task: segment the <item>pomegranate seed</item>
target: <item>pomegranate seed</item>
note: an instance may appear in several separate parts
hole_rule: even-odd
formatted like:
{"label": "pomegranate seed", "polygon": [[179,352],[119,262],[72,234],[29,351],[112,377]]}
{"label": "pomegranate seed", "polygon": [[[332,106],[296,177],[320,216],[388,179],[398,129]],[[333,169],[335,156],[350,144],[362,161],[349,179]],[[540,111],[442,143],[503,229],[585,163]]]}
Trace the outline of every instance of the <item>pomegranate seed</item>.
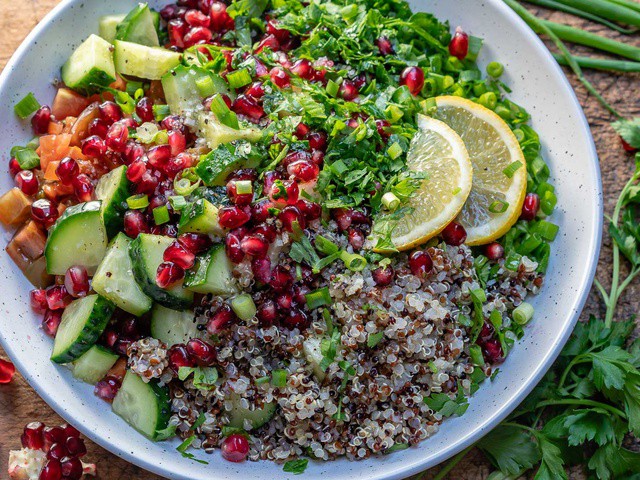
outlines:
{"label": "pomegranate seed", "polygon": [[277,230],[275,226],[270,224],[263,223],[263,224],[258,225],[251,230],[251,235],[258,235],[264,237],[268,243],[273,243],[277,236]]}
{"label": "pomegranate seed", "polygon": [[67,290],[64,285],[55,285],[46,289],[45,293],[48,307],[51,310],[56,310],[63,309],[72,301]]}
{"label": "pomegranate seed", "polygon": [[237,463],[245,461],[249,452],[249,443],[245,436],[241,434],[232,434],[224,439],[221,445],[221,454],[224,459],[231,462]]}
{"label": "pomegranate seed", "polygon": [[235,315],[231,308],[228,304],[224,303],[220,307],[214,314],[210,319],[207,325],[207,332],[214,335],[221,331],[225,326],[229,324],[235,320]]}
{"label": "pomegranate seed", "polygon": [[168,140],[171,152],[171,155],[176,156],[181,153],[186,149],[186,139],[185,135],[180,132],[176,131],[168,131]]}
{"label": "pomegranate seed", "polygon": [[499,364],[503,362],[504,358],[502,348],[499,339],[492,339],[483,344],[483,353],[485,358],[488,363],[493,364]]}
{"label": "pomegranate seed", "polygon": [[64,284],[67,291],[70,295],[77,298],[86,296],[89,290],[89,277],[86,268],[82,266],[72,266],[67,271],[65,275],[65,280]]}
{"label": "pomegranate seed", "polygon": [[83,475],[83,469],[81,461],[77,458],[73,457],[66,457],[61,460],[61,471],[63,476],[65,480],[80,480]]}
{"label": "pomegranate seed", "polygon": [[21,441],[23,448],[27,448],[35,450],[39,450],[43,449],[45,444],[44,439],[44,431],[45,425],[41,422],[31,422],[25,426],[23,432],[21,436]]}
{"label": "pomegranate seed", "polygon": [[123,118],[123,114],[121,108],[115,103],[111,101],[106,101],[99,106],[99,113],[100,117],[107,125],[111,125],[116,122]]}
{"label": "pomegranate seed", "polygon": [[467,57],[469,49],[469,36],[463,31],[461,27],[457,27],[454,35],[449,45],[449,53],[460,60],[463,60]]}
{"label": "pomegranate seed", "polygon": [[504,256],[505,251],[503,246],[500,243],[495,242],[488,244],[485,248],[485,254],[489,260],[496,261],[500,259]]}
{"label": "pomegranate seed", "polygon": [[267,22],[266,31],[267,33],[276,37],[279,42],[284,42],[290,39],[291,33],[285,29],[279,28],[279,24],[277,20],[272,19]]}
{"label": "pomegranate seed", "polygon": [[187,29],[187,24],[183,20],[175,18],[169,21],[167,25],[167,29],[170,42],[173,45],[180,48],[185,48],[184,37],[186,33]]}
{"label": "pomegranate seed", "polygon": [[195,255],[191,252],[187,250],[184,246],[177,241],[174,241],[164,252],[163,256],[163,260],[167,262],[172,262],[184,269],[188,269],[194,266],[195,260]]}
{"label": "pomegranate seed", "polygon": [[22,170],[16,158],[11,158],[9,162],[9,172],[14,178],[16,174]]}
{"label": "pomegranate seed", "polygon": [[44,313],[48,307],[46,299],[46,293],[44,289],[35,289],[30,291],[30,303],[33,310],[37,313]]}
{"label": "pomegranate seed", "polygon": [[54,444],[59,444],[63,449],[59,451],[66,451],[66,448],[64,447],[64,443],[67,437],[65,432],[62,427],[56,426],[58,427],[45,427],[43,431],[43,435],[45,440],[45,444],[50,447]]}
{"label": "pomegranate seed", "polygon": [[271,261],[267,258],[253,258],[251,266],[254,277],[257,281],[261,283],[266,284],[270,281],[271,277]]}
{"label": "pomegranate seed", "polygon": [[78,200],[82,202],[87,202],[91,200],[95,189],[90,179],[86,174],[80,174],[72,179],[72,184],[74,189],[74,193]]}
{"label": "pomegranate seed", "polygon": [[57,208],[50,200],[44,199],[34,201],[31,207],[31,216],[34,221],[46,227],[51,225],[58,219],[58,212]]}
{"label": "pomegranate seed", "polygon": [[171,157],[172,153],[171,145],[167,144],[164,144],[153,147],[147,152],[148,164],[154,168],[158,169],[162,169],[166,164]]}
{"label": "pomegranate seed", "polygon": [[121,386],[121,382],[114,378],[109,376],[98,382],[96,384],[94,388],[94,395],[111,404]]}
{"label": "pomegranate seed", "polygon": [[176,344],[169,349],[167,353],[168,363],[170,368],[176,373],[178,373],[181,367],[194,367],[195,363],[191,357],[185,345],[183,344]]}
{"label": "pomegranate seed", "polygon": [[383,140],[387,141],[390,136],[390,134],[388,130],[389,129],[391,125],[388,121],[379,119],[375,121],[378,133],[381,137]]}
{"label": "pomegranate seed", "polygon": [[297,182],[290,180],[276,180],[271,187],[268,192],[270,200],[279,206],[290,205],[295,205],[299,197],[299,188]]}
{"label": "pomegranate seed", "polygon": [[29,196],[36,195],[39,189],[39,185],[38,180],[34,173],[30,170],[21,170],[15,177],[15,182],[17,186],[25,195]]}
{"label": "pomegranate seed", "polygon": [[540,206],[540,200],[538,195],[534,193],[529,193],[525,197],[520,218],[521,220],[530,221],[534,220],[539,210]]}
{"label": "pomegranate seed", "polygon": [[187,341],[186,349],[190,356],[198,366],[204,367],[212,365],[216,359],[216,352],[213,346],[206,342],[200,339],[194,338]]}
{"label": "pomegranate seed", "polygon": [[424,71],[419,67],[408,67],[401,73],[400,84],[402,85],[406,85],[411,93],[416,96],[420,93],[424,85],[425,79]]}
{"label": "pomegranate seed", "polygon": [[327,144],[327,134],[323,132],[314,132],[308,135],[309,146],[313,150],[318,150],[325,151]]}
{"label": "pomegranate seed", "polygon": [[36,135],[42,135],[47,133],[50,121],[51,121],[51,111],[50,107],[45,105],[39,108],[33,116],[31,120],[32,127],[33,131]]}
{"label": "pomegranate seed", "polygon": [[293,298],[291,293],[287,292],[280,292],[275,298],[276,303],[279,309],[286,311],[289,311],[293,305]]}
{"label": "pomegranate seed", "polygon": [[76,428],[69,424],[64,424],[63,427],[65,434],[66,436],[67,434],[67,439],[70,438],[78,438],[80,437],[80,433]]}
{"label": "pomegranate seed", "polygon": [[251,204],[253,197],[253,193],[241,194],[237,194],[237,189],[236,180],[232,180],[227,183],[226,188],[227,194],[232,203],[243,206]]}
{"label": "pomegranate seed", "polygon": [[287,172],[291,175],[297,180],[303,183],[314,180],[318,177],[320,171],[319,167],[315,164],[304,160],[299,160],[287,166]]}
{"label": "pomegranate seed", "polygon": [[41,325],[45,334],[51,337],[55,337],[60,323],[61,322],[62,312],[61,310],[47,310]]}
{"label": "pomegranate seed", "polygon": [[178,11],[178,6],[174,4],[169,4],[162,8],[159,13],[162,18],[166,21],[170,20],[177,17]]}
{"label": "pomegranate seed", "polygon": [[[59,460],[67,456],[68,452],[64,444],[64,440],[60,441],[62,442],[57,442],[52,444],[49,449],[47,453],[47,459],[54,459]],[[59,428],[58,426],[54,428]]]}
{"label": "pomegranate seed", "polygon": [[228,234],[225,239],[225,249],[227,256],[231,262],[236,264],[241,263],[244,258],[244,253],[241,247],[241,241],[237,236],[232,234]]}
{"label": "pomegranate seed", "polygon": [[392,55],[394,52],[394,50],[390,40],[386,37],[381,37],[376,40],[376,44],[378,48],[381,55],[383,56]]}
{"label": "pomegranate seed", "polygon": [[236,98],[231,107],[234,112],[238,114],[243,115],[254,121],[258,121],[265,114],[263,107],[259,105],[255,99],[251,97],[245,95],[241,95]]}
{"label": "pomegranate seed", "polygon": [[251,217],[254,223],[259,223],[264,222],[269,216],[269,210],[272,206],[271,202],[267,199],[263,199],[255,203],[251,208]]}
{"label": "pomegranate seed", "polygon": [[66,185],[70,185],[75,177],[79,174],[80,170],[77,162],[73,159],[69,157],[66,157],[61,160],[56,169],[56,174],[62,184]]}
{"label": "pomegranate seed", "polygon": [[194,26],[209,27],[210,23],[210,17],[198,10],[193,9],[187,11],[184,18],[188,25]]}
{"label": "pomegranate seed", "polygon": [[178,242],[182,245],[189,251],[195,254],[200,254],[207,250],[211,247],[213,242],[211,240],[207,235],[195,233],[186,233],[178,236]]}
{"label": "pomegranate seed", "polygon": [[225,4],[218,1],[214,1],[211,5],[209,14],[210,18],[210,26],[213,31],[221,33],[234,28],[234,24],[233,20],[227,12],[227,8]]}
{"label": "pomegranate seed", "polygon": [[185,272],[183,268],[179,266],[172,262],[162,262],[158,267],[156,275],[156,283],[159,287],[164,288],[168,288],[178,282],[184,278]]}
{"label": "pomegranate seed", "polygon": [[316,220],[320,218],[322,214],[322,207],[317,203],[308,201],[308,200],[301,198],[296,204],[296,206],[301,213],[302,213],[306,220],[311,221]]}
{"label": "pomegranate seed", "polygon": [[39,476],[39,480],[62,480],[62,473],[60,461],[56,459],[49,459],[45,464]]}
{"label": "pomegranate seed", "polygon": [[249,235],[241,240],[240,245],[243,252],[247,255],[254,257],[263,258],[266,256],[269,246],[268,242],[262,236],[258,235]]}
{"label": "pomegranate seed", "polygon": [[[388,266],[378,268],[372,271],[372,275],[376,285],[383,287],[390,285],[394,278],[395,274],[393,269],[390,265],[386,265]],[[414,252],[417,253],[425,253],[423,252]],[[413,273],[413,267],[412,270]]]}
{"label": "pomegranate seed", "polygon": [[247,96],[257,100],[261,99],[264,96],[265,92],[262,82],[255,82],[247,88],[247,90],[243,93]]}
{"label": "pomegranate seed", "polygon": [[467,235],[465,228],[457,222],[452,222],[440,233],[443,239],[447,245],[456,246],[462,245],[466,241]]}
{"label": "pomegranate seed", "polygon": [[287,328],[292,329],[298,328],[299,330],[303,330],[307,328],[310,323],[308,318],[306,314],[300,310],[292,309],[288,313],[283,319],[283,323]]}
{"label": "pomegranate seed", "polygon": [[348,231],[348,240],[352,247],[356,250],[361,250],[363,247],[365,241],[365,237],[363,233],[358,229],[354,228],[350,228]]}
{"label": "pomegranate seed", "polygon": [[315,72],[312,65],[310,61],[306,59],[299,59],[292,67],[290,71],[302,79],[311,80],[313,79]]}
{"label": "pomegranate seed", "polygon": [[310,291],[308,287],[304,285],[297,285],[293,287],[293,292],[292,301],[301,306],[306,305],[307,301],[306,296]]}
{"label": "pomegranate seed", "polygon": [[256,48],[255,53],[260,54],[266,47],[275,52],[280,49],[280,43],[275,36],[270,34],[265,36],[260,42]]}
{"label": "pomegranate seed", "polygon": [[105,121],[100,118],[96,118],[89,124],[88,131],[89,136],[97,136],[102,139],[105,138],[109,127]]}
{"label": "pomegranate seed", "polygon": [[128,138],[128,128],[121,122],[115,122],[110,126],[106,136],[105,142],[107,147],[116,152],[125,152]]}
{"label": "pomegranate seed", "polygon": [[277,265],[273,270],[269,284],[273,289],[280,292],[288,289],[292,285],[293,281],[291,274],[288,269],[283,266]]}
{"label": "pomegranate seed", "polygon": [[418,250],[414,252],[410,255],[408,263],[413,275],[419,277],[423,277],[431,271],[433,267],[433,262],[431,256],[425,251]]}
{"label": "pomegranate seed", "polygon": [[142,97],[138,102],[135,109],[136,113],[140,119],[144,122],[154,122],[155,118],[153,111],[153,101],[148,97]]}
{"label": "pomegranate seed", "polygon": [[482,327],[481,331],[478,338],[478,343],[483,344],[493,338],[495,334],[495,329],[491,323],[485,322]]}
{"label": "pomegranate seed", "polygon": [[149,227],[146,220],[145,216],[141,212],[137,210],[130,210],[125,213],[124,218],[124,230],[126,235],[133,239],[137,238],[140,233],[149,233]]}
{"label": "pomegranate seed", "polygon": [[345,231],[350,227],[353,222],[352,213],[353,215],[353,210],[349,209],[350,210],[344,209],[336,209],[331,212],[337,224],[340,231]]}
{"label": "pomegranate seed", "polygon": [[87,452],[87,450],[83,440],[77,437],[71,436],[67,438],[65,445],[69,453],[74,456],[79,457],[84,456]]}
{"label": "pomegranate seed", "polygon": [[197,26],[192,28],[184,36],[183,41],[186,48],[190,47],[197,44],[205,44],[211,41],[213,35],[212,31],[208,28],[201,26]]}
{"label": "pomegranate seed", "polygon": [[282,179],[282,175],[276,171],[268,171],[264,173],[263,184],[263,191],[269,192],[276,181]]}
{"label": "pomegranate seed", "polygon": [[296,136],[300,139],[306,138],[310,132],[310,128],[305,124],[300,122],[296,128]]}
{"label": "pomegranate seed", "polygon": [[346,79],[342,83],[339,90],[340,96],[346,101],[352,101],[359,96],[358,88],[357,88],[353,81]]}
{"label": "pomegranate seed", "polygon": [[241,208],[237,206],[228,206],[220,209],[218,219],[219,224],[224,228],[232,229],[240,226],[246,223],[250,220],[250,214]]}
{"label": "pomegranate seed", "polygon": [[621,137],[620,136],[621,143],[623,147],[624,150],[629,153],[634,153],[638,151],[638,149],[634,147],[627,142]]}
{"label": "pomegranate seed", "polygon": [[153,195],[160,182],[159,181],[160,172],[155,171],[146,170],[143,174],[136,186],[136,193],[141,194]]}
{"label": "pomegranate seed", "polygon": [[15,367],[13,363],[4,359],[0,359],[0,384],[7,384],[11,382],[15,374]]}
{"label": "pomegranate seed", "polygon": [[278,216],[278,218],[282,223],[284,229],[289,232],[294,232],[294,225],[297,224],[300,229],[304,229],[306,227],[306,223],[303,216],[298,208],[291,205],[286,207],[282,210]]}
{"label": "pomegranate seed", "polygon": [[146,164],[143,159],[137,159],[132,162],[127,169],[126,174],[127,178],[133,183],[137,183],[141,180],[143,175],[146,173],[147,169]]}
{"label": "pomegranate seed", "polygon": [[270,76],[271,80],[277,87],[282,88],[288,88],[291,84],[289,75],[280,67],[274,67],[270,72]]}
{"label": "pomegranate seed", "polygon": [[261,326],[266,327],[273,325],[277,318],[277,311],[276,304],[271,300],[265,300],[257,309],[256,315],[261,324]]}
{"label": "pomegranate seed", "polygon": [[311,156],[308,151],[298,150],[290,153],[286,155],[282,162],[283,166],[287,167],[291,164],[300,160],[309,161],[311,160]]}

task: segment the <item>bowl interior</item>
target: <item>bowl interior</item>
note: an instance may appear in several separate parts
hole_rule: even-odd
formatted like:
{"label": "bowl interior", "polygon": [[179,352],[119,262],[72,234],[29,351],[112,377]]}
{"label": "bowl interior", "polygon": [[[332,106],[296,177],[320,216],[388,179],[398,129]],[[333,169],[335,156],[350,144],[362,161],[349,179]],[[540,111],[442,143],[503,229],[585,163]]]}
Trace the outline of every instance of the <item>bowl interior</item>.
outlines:
{"label": "bowl interior", "polygon": [[[533,300],[536,315],[523,340],[518,343],[494,381],[486,383],[470,401],[471,406],[463,417],[447,420],[437,434],[417,447],[383,457],[360,462],[339,461],[324,463],[312,462],[306,473],[326,479],[385,479],[402,478],[442,462],[490,430],[522,400],[548,368],[567,338],[581,310],[592,281],[599,249],[602,223],[602,195],[599,170],[595,149],[582,111],[563,74],[534,34],[499,0],[412,0],[414,11],[430,11],[486,41],[479,61],[484,65],[495,59],[506,64],[505,82],[514,90],[511,98],[529,110],[533,117],[532,125],[540,134],[559,200],[553,219],[562,229],[553,247],[549,273],[540,295]],[[166,477],[197,479],[237,479],[288,478],[279,465],[265,462],[237,465],[221,460],[218,454],[201,456],[211,464],[203,465],[184,458],[175,449],[177,442],[151,443],[112,413],[108,405],[95,397],[90,386],[74,379],[69,370],[55,366],[49,360],[51,341],[38,328],[39,319],[29,310],[27,296],[30,286],[6,254],[0,257],[0,274],[4,280],[0,321],[0,342],[29,382],[54,409],[94,441],[125,459]],[[0,148],[6,163],[11,146],[29,141],[31,128],[13,114],[13,105],[30,90],[43,102],[49,102],[54,94],[53,80],[59,77],[59,69],[75,47],[91,33],[97,32],[97,19],[104,14],[127,12],[135,4],[130,0],[112,0],[108,2],[91,2],[68,0],[61,3],[35,30],[16,53],[0,78],[0,109],[5,119]],[[0,193],[8,190],[13,184],[8,174],[0,175]],[[3,230],[7,242],[12,233]]]}

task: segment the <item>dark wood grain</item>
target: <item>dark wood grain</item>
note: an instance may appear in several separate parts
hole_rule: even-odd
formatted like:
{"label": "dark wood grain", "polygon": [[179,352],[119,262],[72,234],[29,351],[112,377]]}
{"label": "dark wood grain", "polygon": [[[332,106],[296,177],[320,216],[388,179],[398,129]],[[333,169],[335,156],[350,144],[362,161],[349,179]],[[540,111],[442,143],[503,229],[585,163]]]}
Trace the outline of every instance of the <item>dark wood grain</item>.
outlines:
{"label": "dark wood grain", "polygon": [[[0,386],[0,478],[4,478],[4,472],[9,449],[19,448],[19,437],[25,423],[38,420],[52,426],[63,422],[32,389],[18,373],[11,384]],[[570,74],[571,79],[588,118],[600,157],[605,194],[605,211],[611,212],[618,193],[633,170],[633,159],[623,153],[617,136],[610,125],[612,118],[586,91]],[[57,4],[58,0],[26,0],[22,2],[6,0],[0,0],[2,11],[0,18],[0,68],[3,67],[22,40],[44,15]],[[640,116],[640,75],[616,75],[587,71],[587,76],[604,95],[607,100],[625,116]],[[90,441],[88,459],[98,464],[100,478],[108,480],[130,479],[151,480],[160,478],[125,462]],[[490,466],[479,452],[473,452],[451,473],[450,478],[459,480],[484,479],[491,471]],[[620,301],[619,316],[625,318],[635,314],[639,310],[640,302],[638,298],[640,285],[636,281]],[[601,27],[561,14],[534,10],[553,20],[570,23],[613,38],[621,36]],[[611,267],[611,242],[606,233],[597,274],[598,279],[606,286],[610,283]],[[589,314],[602,315],[603,305],[594,289],[590,296],[582,318],[587,318]],[[635,35],[621,40],[640,46],[640,35]],[[572,471],[571,478],[578,479],[585,478],[580,471]],[[586,49],[575,48],[576,52],[589,53]],[[4,162],[8,152],[1,152],[0,156]],[[0,348],[0,358],[7,357]]]}

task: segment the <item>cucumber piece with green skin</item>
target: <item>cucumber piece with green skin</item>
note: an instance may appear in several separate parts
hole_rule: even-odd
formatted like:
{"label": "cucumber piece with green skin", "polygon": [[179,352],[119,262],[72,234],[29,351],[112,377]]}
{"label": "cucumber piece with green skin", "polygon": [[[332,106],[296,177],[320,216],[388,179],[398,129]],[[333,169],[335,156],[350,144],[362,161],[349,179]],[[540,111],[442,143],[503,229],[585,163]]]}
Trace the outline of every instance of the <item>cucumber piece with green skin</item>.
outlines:
{"label": "cucumber piece with green skin", "polygon": [[226,254],[224,245],[218,244],[213,247],[209,252],[197,258],[195,266],[187,272],[184,283],[185,287],[197,293],[219,295],[232,295],[239,292],[232,273],[232,266]]}
{"label": "cucumber piece with green skin", "polygon": [[155,380],[145,383],[138,375],[128,370],[123,380],[122,385],[115,397],[112,404],[112,410],[136,430],[152,440],[158,438],[158,432],[167,428],[170,415],[170,400],[168,388],[159,386]]}
{"label": "cucumber piece with green skin", "polygon": [[74,301],[65,308],[55,339],[51,360],[57,363],[68,363],[77,359],[89,350],[99,338],[105,328],[115,309],[114,305],[106,299],[94,294]]}
{"label": "cucumber piece with green skin", "polygon": [[201,157],[195,168],[195,171],[199,178],[208,186],[226,186],[228,175],[237,170],[244,168],[256,168],[260,162],[258,159],[244,159],[235,155],[228,145],[221,145],[216,149]]}
{"label": "cucumber piece with green skin", "polygon": [[114,40],[114,60],[116,72],[126,76],[130,76],[150,80],[159,80],[169,71],[179,64],[182,54],[158,47],[151,47],[121,40]]}
{"label": "cucumber piece with green skin", "polygon": [[[100,18],[99,23],[99,36],[101,37],[110,43],[114,42],[116,38],[116,31],[119,24],[124,20],[127,15],[125,14],[117,14],[113,15],[107,15]],[[154,10],[150,10],[156,32],[156,35],[160,24],[160,14]]]}
{"label": "cucumber piece with green skin", "polygon": [[175,239],[159,235],[141,234],[130,243],[129,252],[132,263],[134,276],[144,293],[163,306],[177,310],[182,310],[190,307],[193,302],[193,292],[184,289],[182,285],[177,285],[169,289],[163,289],[156,284],[156,275],[158,267],[163,261],[163,255],[165,250]]}
{"label": "cucumber piece with green skin", "polygon": [[151,314],[151,336],[165,343],[169,346],[180,344],[185,344],[192,338],[200,338],[203,334],[198,330],[194,312],[190,310],[180,311],[169,309],[161,305],[155,304]]}
{"label": "cucumber piece with green skin", "polygon": [[152,47],[158,47],[160,45],[153,16],[147,3],[140,3],[130,12],[126,16],[121,23],[117,25],[115,39],[135,43]]}
{"label": "cucumber piece with green skin", "polygon": [[77,378],[93,385],[103,378],[116,362],[119,356],[102,346],[98,345],[94,345],[85,353],[73,362],[73,375]]}
{"label": "cucumber piece with green skin", "polygon": [[262,137],[262,131],[257,128],[250,127],[235,129],[222,124],[213,113],[203,113],[198,116],[198,125],[200,136],[206,139],[208,147],[215,151],[218,146],[240,140],[245,140],[253,143],[259,141]]}
{"label": "cucumber piece with green skin", "polygon": [[115,237],[123,228],[124,213],[127,211],[126,200],[129,196],[130,183],[126,176],[127,167],[124,164],[101,177],[96,186],[95,192],[96,198],[102,202],[101,209],[102,218],[109,238]]}
{"label": "cucumber piece with green skin", "polygon": [[48,273],[54,275],[64,275],[69,267],[76,265],[85,266],[91,275],[103,259],[106,251],[108,241],[102,218],[100,201],[91,201],[67,208],[51,229],[47,240],[44,253],[46,260]]}
{"label": "cucumber piece with green skin", "polygon": [[109,300],[123,310],[137,316],[141,316],[152,308],[152,300],[143,291],[134,278],[132,262],[129,253],[131,240],[123,233],[119,233],[111,243],[103,260],[99,266],[92,280],[92,287],[96,292]]}
{"label": "cucumber piece with green skin", "polygon": [[219,225],[218,218],[218,208],[205,199],[199,199],[194,202],[187,205],[182,211],[178,226],[179,233],[200,233],[218,235],[224,235],[224,229]]}
{"label": "cucumber piece with green skin", "polygon": [[176,115],[196,110],[201,106],[203,98],[197,86],[197,80],[208,76],[213,83],[217,93],[223,93],[228,95],[233,99],[234,95],[231,93],[225,80],[221,77],[197,66],[188,67],[183,65],[180,65],[164,75],[161,80],[167,103],[170,107],[171,113]]}
{"label": "cucumber piece with green skin", "polygon": [[228,397],[232,404],[232,408],[228,413],[230,427],[251,430],[260,428],[272,419],[276,411],[277,405],[275,402],[265,403],[263,407],[254,409],[242,407],[242,397],[234,393]]}
{"label": "cucumber piece with green skin", "polygon": [[76,49],[61,69],[61,77],[66,86],[84,95],[89,95],[100,92],[116,80],[116,74],[115,65],[110,43],[96,35],[92,34]]}

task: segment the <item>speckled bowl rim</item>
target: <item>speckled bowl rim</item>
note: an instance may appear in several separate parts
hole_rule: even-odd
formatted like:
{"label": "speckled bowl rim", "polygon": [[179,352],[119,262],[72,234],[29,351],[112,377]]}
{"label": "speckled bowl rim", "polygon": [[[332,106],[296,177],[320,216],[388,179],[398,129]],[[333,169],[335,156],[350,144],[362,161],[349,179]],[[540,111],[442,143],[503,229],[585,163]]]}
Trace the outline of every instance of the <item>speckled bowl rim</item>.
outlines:
{"label": "speckled bowl rim", "polygon": [[[576,95],[564,74],[543,43],[515,13],[499,0],[484,0],[503,13],[520,29],[526,32],[538,52],[545,57],[553,74],[562,77],[563,92],[558,92],[570,98],[573,107],[579,113],[577,126],[589,140],[588,147],[594,169],[593,173],[596,182],[597,208],[592,212],[594,231],[589,248],[591,254],[587,260],[587,274],[583,275],[582,282],[575,290],[580,293],[572,304],[571,321],[565,322],[556,343],[543,360],[529,376],[526,385],[522,388],[497,410],[487,415],[482,425],[439,451],[436,458],[432,458],[428,461],[407,462],[401,465],[382,467],[378,470],[369,469],[366,473],[368,479],[402,479],[445,460],[456,454],[478,440],[510,414],[513,410],[532,390],[555,360],[569,337],[586,302],[592,281],[595,275],[602,237],[603,217],[602,186],[599,164],[594,142],[588,124]],[[132,451],[125,450],[119,446],[113,437],[107,437],[87,427],[85,422],[74,422],[87,437],[123,459],[157,474],[175,478],[188,478],[173,470],[168,466],[163,466],[153,461],[148,454],[142,458]],[[15,52],[0,75],[0,93],[4,90],[5,84],[16,66],[22,59],[30,47],[55,19],[73,4],[82,4],[82,0],[64,0],[46,15],[26,38]],[[59,414],[66,419],[74,419],[74,415],[60,399],[56,399],[45,387],[41,386],[37,376],[30,371],[29,365],[19,361],[13,345],[8,342],[0,331],[0,342],[21,373],[38,394]],[[220,476],[209,469],[207,478],[231,478],[222,472]],[[364,461],[355,464],[352,468],[364,470]],[[345,469],[344,478],[351,475],[353,469]],[[428,448],[428,440],[420,446]],[[291,477],[283,473],[280,478]]]}

